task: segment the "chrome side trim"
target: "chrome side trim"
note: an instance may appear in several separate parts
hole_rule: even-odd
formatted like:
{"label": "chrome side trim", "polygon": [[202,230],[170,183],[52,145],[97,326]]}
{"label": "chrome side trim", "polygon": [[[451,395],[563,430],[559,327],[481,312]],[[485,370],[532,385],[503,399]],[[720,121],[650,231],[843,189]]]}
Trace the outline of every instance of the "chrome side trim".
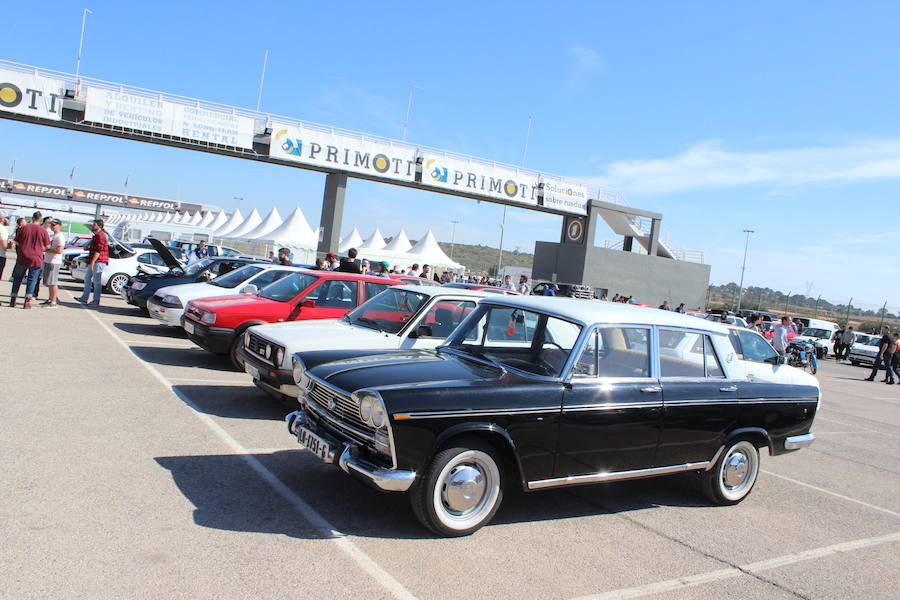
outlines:
{"label": "chrome side trim", "polygon": [[785,450],[795,450],[807,447],[815,441],[815,436],[811,433],[807,434],[787,437],[784,442],[784,446]]}
{"label": "chrome side trim", "polygon": [[549,406],[547,407],[496,409],[457,410],[404,413],[408,416],[403,420],[442,418],[494,416],[513,415],[536,414],[554,412],[560,412],[560,406]]}
{"label": "chrome side trim", "polygon": [[591,404],[567,406],[563,406],[563,412],[604,411],[624,409],[663,408],[664,403],[660,401],[649,401],[645,402],[638,402],[620,403],[612,402],[596,404]]}
{"label": "chrome side trim", "polygon": [[664,475],[696,470],[708,470],[714,466],[725,446],[722,446],[716,453],[711,460],[707,461],[626,471],[608,472],[538,480],[528,482],[527,486],[529,490],[535,490],[566,486],[618,481]]}
{"label": "chrome side trim", "polygon": [[358,476],[366,480],[374,486],[382,490],[403,492],[408,490],[414,482],[416,477],[416,472],[385,468],[376,466],[363,461],[355,456],[350,445],[346,445],[337,462],[338,466],[346,473]]}

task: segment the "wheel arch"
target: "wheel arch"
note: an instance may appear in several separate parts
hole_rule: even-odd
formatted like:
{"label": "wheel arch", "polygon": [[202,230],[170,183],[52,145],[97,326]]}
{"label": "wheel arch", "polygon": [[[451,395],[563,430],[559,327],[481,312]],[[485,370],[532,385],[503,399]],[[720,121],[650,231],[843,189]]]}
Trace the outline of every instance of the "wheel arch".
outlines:
{"label": "wheel arch", "polygon": [[506,464],[513,470],[506,475],[510,479],[517,479],[521,485],[525,486],[525,481],[522,468],[514,441],[506,429],[494,423],[484,422],[474,422],[457,424],[441,432],[435,439],[432,450],[432,455],[444,448],[454,439],[463,438],[475,438],[488,443],[498,451]]}
{"label": "wheel arch", "polygon": [[727,447],[740,439],[746,439],[752,442],[759,448],[766,447],[769,451],[770,456],[774,454],[774,445],[769,434],[765,429],[757,427],[744,427],[733,430],[726,435],[723,446]]}

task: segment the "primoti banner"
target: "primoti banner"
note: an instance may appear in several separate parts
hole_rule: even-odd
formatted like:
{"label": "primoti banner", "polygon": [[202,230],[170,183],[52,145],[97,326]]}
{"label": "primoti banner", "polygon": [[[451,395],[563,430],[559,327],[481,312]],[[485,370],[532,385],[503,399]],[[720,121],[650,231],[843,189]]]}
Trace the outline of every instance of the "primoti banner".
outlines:
{"label": "primoti banner", "polygon": [[65,81],[23,72],[0,68],[0,111],[48,119],[57,121],[61,119],[62,101],[65,91]]}
{"label": "primoti banner", "polygon": [[539,177],[533,173],[439,154],[423,152],[422,184],[466,193],[477,194],[512,202],[533,206],[538,205]]}
{"label": "primoti banner", "polygon": [[98,123],[214,144],[253,149],[254,121],[250,118],[204,108],[173,103],[158,99],[106,89],[88,88],[86,95],[85,120]]}
{"label": "primoti banner", "polygon": [[10,192],[16,194],[65,200],[69,199],[69,188],[65,186],[50,185],[16,180],[11,182]]}
{"label": "primoti banner", "polygon": [[177,201],[162,200],[102,191],[74,188],[72,200],[79,202],[116,206],[127,208],[166,211],[175,211],[183,209],[181,203]]}
{"label": "primoti banner", "polygon": [[269,155],[274,158],[320,167],[346,171],[402,181],[414,181],[416,169],[416,152],[414,148],[396,145],[390,143],[301,126],[273,123],[272,127],[273,135]]}
{"label": "primoti banner", "polygon": [[587,204],[588,200],[587,189],[584,185],[553,179],[542,179],[542,206],[565,212],[583,215],[587,214]]}

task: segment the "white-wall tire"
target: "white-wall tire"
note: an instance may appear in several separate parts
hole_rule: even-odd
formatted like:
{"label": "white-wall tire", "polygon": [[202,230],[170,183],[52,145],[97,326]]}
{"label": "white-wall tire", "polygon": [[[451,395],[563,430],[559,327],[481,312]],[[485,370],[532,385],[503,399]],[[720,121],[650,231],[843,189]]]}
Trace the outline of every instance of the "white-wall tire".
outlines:
{"label": "white-wall tire", "polygon": [[709,470],[701,474],[702,491],[712,502],[722,505],[731,505],[739,503],[749,495],[757,480],[760,468],[760,459],[757,447],[751,442],[747,440],[740,440],[734,442],[724,450],[714,466]]}

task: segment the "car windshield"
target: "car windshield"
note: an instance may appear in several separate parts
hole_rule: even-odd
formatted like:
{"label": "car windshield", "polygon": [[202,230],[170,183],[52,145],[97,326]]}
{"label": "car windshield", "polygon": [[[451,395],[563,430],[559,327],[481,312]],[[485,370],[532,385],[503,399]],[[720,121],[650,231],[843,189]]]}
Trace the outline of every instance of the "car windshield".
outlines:
{"label": "car windshield", "polygon": [[447,342],[448,347],[504,366],[536,375],[551,377],[560,377],[581,331],[581,326],[559,318],[519,308],[482,304],[452,333]]}
{"label": "car windshield", "polygon": [[211,260],[213,259],[207,258],[192,264],[185,269],[185,274],[189,276],[197,275],[204,270],[215,261]]}
{"label": "car windshield", "polygon": [[880,338],[875,338],[865,343],[867,344],[865,345],[872,346],[879,346],[881,341]]}
{"label": "car windshield", "polygon": [[827,330],[816,328],[807,328],[802,331],[801,335],[810,337],[821,338],[830,338],[831,332]]}
{"label": "car windshield", "polygon": [[318,278],[306,273],[293,273],[265,287],[259,291],[257,295],[264,298],[280,302],[286,302],[291,300],[318,279]]}
{"label": "car windshield", "polygon": [[403,327],[421,308],[430,297],[424,294],[405,290],[387,289],[364,303],[351,312],[345,317],[351,324],[394,334],[400,331]]}
{"label": "car windshield", "polygon": [[217,277],[208,283],[216,286],[230,289],[234,288],[256,274],[263,270],[261,267],[254,265],[247,265]]}

